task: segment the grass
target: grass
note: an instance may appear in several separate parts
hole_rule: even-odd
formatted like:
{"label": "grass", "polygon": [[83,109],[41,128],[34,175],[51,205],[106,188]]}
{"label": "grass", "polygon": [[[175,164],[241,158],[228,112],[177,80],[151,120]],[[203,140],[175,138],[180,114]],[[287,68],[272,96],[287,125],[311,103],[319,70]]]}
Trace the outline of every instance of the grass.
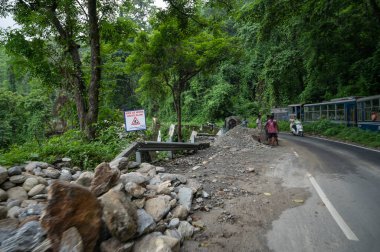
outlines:
{"label": "grass", "polygon": [[380,148],[380,134],[377,132],[365,130],[355,127],[347,127],[344,125],[332,123],[326,120],[321,120],[321,121],[305,124],[303,125],[305,134],[312,134],[343,141],[347,142],[354,143],[373,148]]}
{"label": "grass", "polygon": [[123,133],[125,129],[111,125],[102,129],[99,129],[97,138],[92,141],[88,141],[80,131],[74,130],[70,130],[63,134],[58,136],[54,136],[39,143],[32,141],[27,142],[21,145],[13,145],[10,149],[0,151],[0,165],[9,166],[25,163],[27,161],[36,160],[51,163],[60,158],[67,157],[71,158],[73,164],[78,166],[85,170],[92,170],[100,163],[105,161],[108,162],[112,160],[122,149],[128,146],[128,144],[137,139],[142,137],[141,134],[135,132],[131,133]]}

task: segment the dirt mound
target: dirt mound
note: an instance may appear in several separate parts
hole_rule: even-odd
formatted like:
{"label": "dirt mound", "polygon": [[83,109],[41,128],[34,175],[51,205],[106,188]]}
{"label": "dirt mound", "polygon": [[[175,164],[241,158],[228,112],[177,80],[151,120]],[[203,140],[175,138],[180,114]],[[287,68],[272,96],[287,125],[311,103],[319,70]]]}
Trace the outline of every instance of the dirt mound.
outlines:
{"label": "dirt mound", "polygon": [[265,145],[258,142],[258,141],[260,134],[260,130],[257,129],[247,128],[240,126],[236,126],[225,134],[219,137],[215,140],[214,146],[220,147],[224,147],[226,146],[230,147],[243,148],[258,148],[256,147],[262,148],[269,147]]}

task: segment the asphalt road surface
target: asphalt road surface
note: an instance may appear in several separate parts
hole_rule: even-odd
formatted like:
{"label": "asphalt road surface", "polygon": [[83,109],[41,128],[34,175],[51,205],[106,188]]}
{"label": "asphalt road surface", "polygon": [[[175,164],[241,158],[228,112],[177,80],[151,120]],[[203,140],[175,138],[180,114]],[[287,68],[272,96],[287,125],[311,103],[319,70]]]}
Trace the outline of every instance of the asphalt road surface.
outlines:
{"label": "asphalt road surface", "polygon": [[279,252],[294,251],[354,251],[363,252],[380,251],[380,152],[325,140],[308,137],[298,137],[281,133],[279,150],[286,150],[282,162],[276,165],[267,175],[281,177],[285,187],[301,187],[310,192],[311,196],[300,206],[286,210],[281,215],[279,219],[273,222],[273,228],[267,234],[268,245],[271,250]]}

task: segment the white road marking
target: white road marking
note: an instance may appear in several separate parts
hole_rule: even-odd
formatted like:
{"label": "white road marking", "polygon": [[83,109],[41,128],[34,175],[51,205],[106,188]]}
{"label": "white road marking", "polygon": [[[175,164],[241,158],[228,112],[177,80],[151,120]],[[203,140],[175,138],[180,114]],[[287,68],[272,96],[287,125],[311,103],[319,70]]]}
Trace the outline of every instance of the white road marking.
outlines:
{"label": "white road marking", "polygon": [[295,151],[293,151],[296,157],[298,158],[299,156],[297,152]]}
{"label": "white road marking", "polygon": [[312,175],[308,173],[307,176],[323,202],[338,225],[349,240],[355,241],[359,241],[358,237],[357,237],[346,223],[338,212],[329,200],[315,179]]}

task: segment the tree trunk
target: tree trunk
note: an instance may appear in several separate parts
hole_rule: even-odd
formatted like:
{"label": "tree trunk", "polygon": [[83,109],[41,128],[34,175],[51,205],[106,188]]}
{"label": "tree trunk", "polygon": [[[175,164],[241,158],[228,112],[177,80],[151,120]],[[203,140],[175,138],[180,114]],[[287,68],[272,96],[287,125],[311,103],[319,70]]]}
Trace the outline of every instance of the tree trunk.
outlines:
{"label": "tree trunk", "polygon": [[89,29],[91,52],[91,77],[88,94],[89,104],[88,112],[86,120],[86,133],[88,138],[93,139],[95,136],[95,124],[98,120],[99,102],[99,93],[101,74],[100,46],[100,40],[98,20],[96,9],[96,0],[88,0]]}
{"label": "tree trunk", "polygon": [[178,131],[177,129],[178,137],[178,142],[181,142],[182,140],[181,120],[181,93],[178,89],[174,88],[172,88],[172,92],[174,107],[176,112],[177,118],[177,123]]}

